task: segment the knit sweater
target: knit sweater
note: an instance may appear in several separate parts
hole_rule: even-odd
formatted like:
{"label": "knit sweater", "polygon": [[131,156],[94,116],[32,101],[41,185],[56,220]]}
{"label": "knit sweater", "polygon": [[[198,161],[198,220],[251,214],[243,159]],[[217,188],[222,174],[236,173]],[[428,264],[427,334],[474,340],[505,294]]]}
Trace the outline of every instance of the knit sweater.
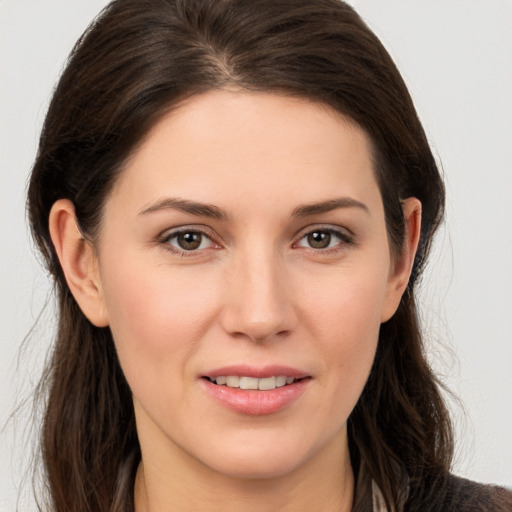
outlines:
{"label": "knit sweater", "polygon": [[451,476],[449,486],[442,505],[435,509],[438,512],[512,512],[512,492],[501,487],[488,485],[479,484],[459,477]]}
{"label": "knit sweater", "polygon": [[[414,504],[409,502],[403,507],[403,512],[512,512],[512,491],[497,486],[480,484],[454,475],[450,475],[442,496],[437,493],[430,492],[426,489],[426,496],[419,504],[417,499]],[[373,512],[388,512],[381,493],[377,486],[373,486]]]}

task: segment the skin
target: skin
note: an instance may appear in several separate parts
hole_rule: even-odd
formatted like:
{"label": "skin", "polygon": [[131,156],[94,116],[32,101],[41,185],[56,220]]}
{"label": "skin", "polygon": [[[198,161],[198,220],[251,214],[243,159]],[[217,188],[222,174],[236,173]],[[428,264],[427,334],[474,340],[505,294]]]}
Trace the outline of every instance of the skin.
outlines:
{"label": "skin", "polygon": [[[408,281],[419,235],[421,205],[414,197],[403,201],[407,232],[402,255],[390,254],[382,201],[373,170],[369,140],[360,128],[322,104],[271,94],[221,90],[193,97],[155,125],[127,165],[105,205],[99,237],[93,245],[80,239],[71,202],[62,199],[54,205],[50,219],[51,234],[69,285],[84,313],[96,326],[110,326],[123,370],[132,390],[142,456],[135,487],[136,510],[302,511],[307,510],[342,511],[352,508],[354,478],[348,454],[346,422],[364,387],[375,355],[380,324],[393,316]],[[243,363],[259,367],[276,363],[299,369],[311,377],[301,397],[275,414],[252,416],[229,410],[205,393],[201,377],[216,367]],[[220,218],[205,215],[206,211],[185,212],[168,198],[205,203],[222,211]],[[180,247],[175,228],[203,233],[199,248],[187,251]],[[313,212],[302,207],[344,197],[339,207]],[[326,249],[310,245],[315,231],[331,238]]]}

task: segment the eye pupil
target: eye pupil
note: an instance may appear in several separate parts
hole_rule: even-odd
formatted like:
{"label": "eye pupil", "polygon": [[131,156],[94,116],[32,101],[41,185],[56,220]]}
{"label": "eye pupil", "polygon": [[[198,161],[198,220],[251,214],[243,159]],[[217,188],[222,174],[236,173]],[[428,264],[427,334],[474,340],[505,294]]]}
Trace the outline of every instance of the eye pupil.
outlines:
{"label": "eye pupil", "polygon": [[331,234],[327,232],[316,231],[308,234],[307,240],[308,238],[308,243],[312,248],[321,249],[326,248],[330,245],[331,239]]}
{"label": "eye pupil", "polygon": [[177,239],[178,244],[182,250],[194,250],[198,248],[201,244],[202,240],[202,236],[200,233],[190,232],[185,232],[178,234]]}

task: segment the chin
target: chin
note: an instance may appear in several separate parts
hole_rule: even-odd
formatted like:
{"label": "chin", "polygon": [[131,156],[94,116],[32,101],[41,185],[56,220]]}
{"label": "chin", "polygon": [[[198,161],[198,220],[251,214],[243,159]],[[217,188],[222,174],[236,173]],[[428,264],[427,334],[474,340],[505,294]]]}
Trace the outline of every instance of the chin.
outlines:
{"label": "chin", "polygon": [[288,457],[283,455],[262,457],[246,455],[238,457],[234,457],[215,465],[212,469],[232,479],[237,479],[250,481],[253,480],[267,480],[274,479],[286,476],[297,470],[302,465],[303,460],[293,457]]}
{"label": "chin", "polygon": [[211,450],[202,461],[217,473],[236,479],[251,480],[260,480],[273,479],[290,475],[306,464],[316,453],[321,451],[321,447],[309,446],[305,438],[294,440],[288,439],[283,442],[286,437],[283,431],[277,440],[264,437],[247,442],[233,442],[226,446],[218,445],[220,449],[216,449],[214,455]]}

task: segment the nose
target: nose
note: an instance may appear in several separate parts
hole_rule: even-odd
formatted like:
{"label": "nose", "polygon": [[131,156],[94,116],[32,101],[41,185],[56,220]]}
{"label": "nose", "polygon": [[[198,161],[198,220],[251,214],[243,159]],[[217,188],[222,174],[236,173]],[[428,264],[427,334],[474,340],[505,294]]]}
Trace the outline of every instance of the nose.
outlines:
{"label": "nose", "polygon": [[285,337],[295,329],[298,318],[293,303],[293,293],[287,270],[284,263],[279,256],[270,250],[248,251],[236,257],[230,266],[226,280],[225,294],[220,319],[223,329],[232,336],[248,339],[252,341],[263,342]]}

